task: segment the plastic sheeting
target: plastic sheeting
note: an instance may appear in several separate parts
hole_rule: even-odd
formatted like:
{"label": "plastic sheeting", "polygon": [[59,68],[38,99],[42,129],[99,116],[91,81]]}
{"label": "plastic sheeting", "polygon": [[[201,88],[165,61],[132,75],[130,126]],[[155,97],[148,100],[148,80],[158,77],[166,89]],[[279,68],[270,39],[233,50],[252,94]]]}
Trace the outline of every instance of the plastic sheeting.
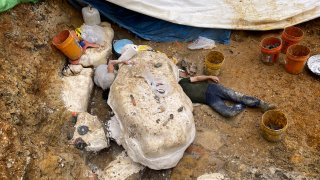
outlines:
{"label": "plastic sheeting", "polygon": [[95,67],[101,64],[103,64],[107,63],[107,58],[111,55],[112,47],[111,43],[114,36],[114,32],[110,24],[106,22],[102,22],[99,26],[103,27],[105,35],[102,37],[104,38],[101,45],[100,44],[98,48],[87,48],[85,52],[80,58],[79,64],[80,64],[85,67],[89,67],[93,66]]}
{"label": "plastic sheeting", "polygon": [[243,0],[239,1],[233,0],[120,0],[108,0],[108,1],[130,10],[144,14],[153,17],[174,23],[198,27],[230,29],[259,30],[264,30],[279,29],[290,26],[316,18],[320,16],[320,0],[314,0]]}
{"label": "plastic sheeting", "polygon": [[258,30],[262,30],[279,29],[320,17],[320,0],[235,0],[108,0],[108,1],[128,9],[161,19],[175,23],[199,27],[214,28],[235,29]]}
{"label": "plastic sheeting", "polygon": [[34,2],[32,3],[34,3],[38,1],[39,0],[0,0],[0,12],[3,12],[9,9],[14,7],[16,5],[20,3]]}
{"label": "plastic sheeting", "polygon": [[191,41],[201,36],[209,38],[221,43],[229,43],[230,31],[222,29],[202,28],[195,27],[183,25],[180,23],[172,23],[167,19],[163,20],[159,19],[149,16],[143,15],[146,14],[142,11],[139,13],[127,9],[116,5],[108,2],[104,0],[68,0],[72,5],[79,9],[84,5],[89,4],[98,9],[102,15],[103,15],[120,26],[125,28],[142,38],[149,40],[160,42],[185,41]]}

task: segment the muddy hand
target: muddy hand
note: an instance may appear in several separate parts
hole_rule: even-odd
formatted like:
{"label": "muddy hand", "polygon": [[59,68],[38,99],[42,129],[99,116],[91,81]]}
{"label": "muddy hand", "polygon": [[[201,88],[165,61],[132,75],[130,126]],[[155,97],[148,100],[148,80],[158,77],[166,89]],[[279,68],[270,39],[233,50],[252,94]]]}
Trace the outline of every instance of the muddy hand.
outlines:
{"label": "muddy hand", "polygon": [[112,65],[119,64],[127,64],[125,65],[135,64],[135,62],[130,60],[109,60],[109,64],[114,64]]}
{"label": "muddy hand", "polygon": [[129,65],[134,65],[136,63],[133,61],[129,60],[127,61],[123,61],[124,64]]}
{"label": "muddy hand", "polygon": [[213,81],[215,83],[219,83],[219,78],[216,76],[210,76],[210,81]]}
{"label": "muddy hand", "polygon": [[114,69],[114,65],[117,64],[116,60],[110,60],[107,66],[107,72],[112,73],[113,73]]}
{"label": "muddy hand", "polygon": [[84,52],[87,48],[91,47],[92,48],[97,48],[100,46],[97,44],[87,42],[89,41],[84,41],[85,46],[83,48]]}

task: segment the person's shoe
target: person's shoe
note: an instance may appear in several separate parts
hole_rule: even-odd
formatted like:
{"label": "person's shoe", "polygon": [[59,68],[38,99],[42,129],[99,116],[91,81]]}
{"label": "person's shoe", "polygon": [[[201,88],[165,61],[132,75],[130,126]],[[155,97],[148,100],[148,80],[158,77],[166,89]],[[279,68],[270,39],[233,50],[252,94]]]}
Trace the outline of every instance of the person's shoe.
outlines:
{"label": "person's shoe", "polygon": [[259,107],[263,110],[261,111],[265,112],[269,110],[275,109],[276,107],[276,105],[267,103],[263,101],[262,100]]}

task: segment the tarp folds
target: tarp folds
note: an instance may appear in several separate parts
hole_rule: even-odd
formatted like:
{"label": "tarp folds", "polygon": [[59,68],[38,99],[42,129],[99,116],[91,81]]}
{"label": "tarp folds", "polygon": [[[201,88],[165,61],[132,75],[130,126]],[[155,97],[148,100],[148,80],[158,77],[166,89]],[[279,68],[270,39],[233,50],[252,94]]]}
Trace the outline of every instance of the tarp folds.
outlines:
{"label": "tarp folds", "polygon": [[167,19],[163,20],[148,16],[143,14],[145,13],[140,11],[140,13],[133,11],[127,9],[108,2],[104,0],[68,0],[71,4],[80,9],[81,8],[80,4],[83,5],[89,4],[98,9],[102,15],[103,15],[120,26],[125,28],[142,38],[149,40],[160,42],[185,41],[191,41],[201,36],[209,38],[221,43],[229,43],[230,34],[229,30],[206,28],[202,28],[183,25],[180,23],[173,23],[168,21]]}
{"label": "tarp folds", "polygon": [[[232,29],[255,30],[263,30],[280,29],[297,24],[320,17],[320,0],[254,0],[201,0],[106,0],[124,8],[153,17],[174,23],[197,27],[210,28]],[[86,0],[89,4],[93,1]]]}
{"label": "tarp folds", "polygon": [[175,23],[198,27],[214,28],[233,29],[258,30],[264,30],[279,29],[290,26],[316,18],[320,16],[320,0],[240,0],[108,0],[108,1],[125,8],[151,16],[157,18]]}

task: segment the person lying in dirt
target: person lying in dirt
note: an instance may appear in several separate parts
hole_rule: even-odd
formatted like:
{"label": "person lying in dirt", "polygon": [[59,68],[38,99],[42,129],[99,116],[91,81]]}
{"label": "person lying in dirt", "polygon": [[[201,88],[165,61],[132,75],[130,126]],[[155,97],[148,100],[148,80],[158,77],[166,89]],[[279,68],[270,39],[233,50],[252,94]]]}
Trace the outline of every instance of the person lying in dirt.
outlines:
{"label": "person lying in dirt", "polygon": [[95,71],[94,76],[94,81],[97,86],[102,88],[104,90],[108,90],[113,82],[115,78],[115,72],[114,74],[115,67],[113,67],[117,64],[131,64],[131,62],[130,61],[126,61],[110,60],[108,64],[109,65],[103,64],[98,66]]}
{"label": "person lying in dirt", "polygon": [[[272,104],[267,103],[255,97],[245,95],[235,91],[229,88],[227,88],[219,84],[219,78],[215,76],[207,76],[204,75],[185,78],[180,79],[179,83],[183,90],[193,103],[200,103],[209,105],[213,109],[220,114],[225,117],[232,117],[238,114],[244,110],[246,106],[251,107],[256,107],[260,108],[264,111],[270,110],[276,108],[276,106]],[[235,104],[231,106],[225,104],[225,101],[229,101]]]}

